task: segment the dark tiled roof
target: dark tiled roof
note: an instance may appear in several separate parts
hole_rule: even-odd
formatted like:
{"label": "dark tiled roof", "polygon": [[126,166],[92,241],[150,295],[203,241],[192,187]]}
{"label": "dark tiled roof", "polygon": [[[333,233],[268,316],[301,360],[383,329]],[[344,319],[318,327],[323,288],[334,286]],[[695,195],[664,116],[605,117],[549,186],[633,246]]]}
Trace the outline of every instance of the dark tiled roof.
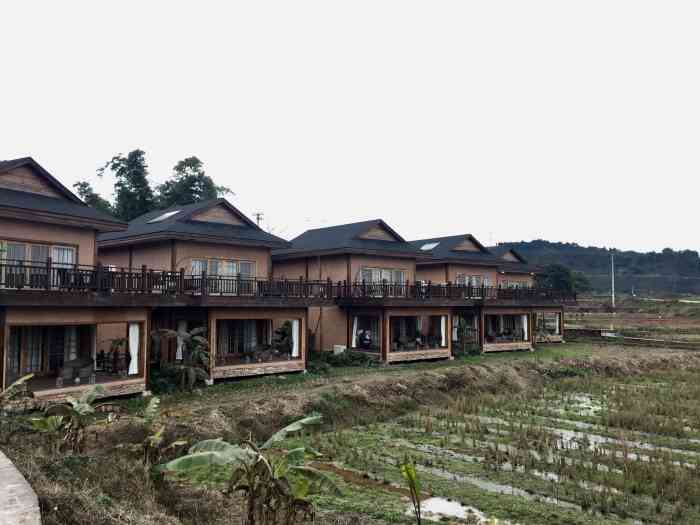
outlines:
{"label": "dark tiled roof", "polygon": [[[186,205],[178,205],[145,214],[131,221],[126,231],[102,234],[98,236],[98,243],[107,245],[126,244],[137,241],[146,241],[150,238],[164,239],[171,238],[189,238],[196,241],[199,237],[202,241],[229,243],[237,241],[271,247],[279,247],[288,245],[287,241],[264,231],[223,198]],[[245,225],[233,225],[193,220],[192,215],[208,209],[222,204],[244,221]],[[158,222],[149,222],[173,210],[178,212]]]}
{"label": "dark tiled roof", "polygon": [[[448,260],[456,262],[460,262],[493,266],[498,266],[501,262],[484,247],[480,244],[478,240],[469,234],[462,234],[453,236],[441,237],[411,241],[410,242],[414,247],[435,260]],[[467,239],[469,239],[482,249],[482,251],[473,251],[455,250],[455,247]],[[431,244],[436,245],[427,251],[421,248]]]}
{"label": "dark tiled roof", "polygon": [[[407,242],[384,222],[380,219],[372,220],[308,230],[291,241],[291,247],[286,249],[273,250],[273,257],[284,258],[321,252],[356,253],[378,253],[390,255],[418,257],[422,255],[412,244]],[[357,238],[369,229],[378,226],[386,230],[398,240],[395,241],[378,240]]]}
{"label": "dark tiled roof", "polygon": [[88,206],[83,203],[75,203],[64,199],[49,197],[33,193],[12,190],[0,188],[0,207],[16,208],[31,211],[64,215],[77,218],[102,222],[113,223],[114,225],[123,227],[123,223],[111,216]]}
{"label": "dark tiled roof", "polygon": [[84,204],[78,197],[55,178],[31,157],[23,157],[23,158],[8,160],[0,160],[0,173],[21,167],[28,167],[41,176],[56,190],[67,199],[77,204]]}

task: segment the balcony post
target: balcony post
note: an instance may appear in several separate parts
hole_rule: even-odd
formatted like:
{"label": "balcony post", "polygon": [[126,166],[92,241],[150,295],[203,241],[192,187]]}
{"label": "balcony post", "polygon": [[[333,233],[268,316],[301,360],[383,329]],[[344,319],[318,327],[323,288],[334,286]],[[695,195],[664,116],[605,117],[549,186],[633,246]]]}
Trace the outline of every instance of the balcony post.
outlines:
{"label": "balcony post", "polygon": [[300,276],[299,279],[299,297],[307,297],[308,295],[308,290],[305,294],[304,287],[304,280],[302,276]]}
{"label": "balcony post", "polygon": [[181,267],[179,271],[178,280],[176,291],[176,295],[184,294],[184,288],[185,272],[184,268]]}
{"label": "balcony post", "polygon": [[47,257],[46,262],[46,290],[50,290],[52,286],[52,259],[51,257]]}
{"label": "balcony post", "polygon": [[96,279],[95,288],[98,293],[101,293],[107,289],[103,289],[103,267],[101,262],[98,262],[96,269]]}
{"label": "balcony post", "polygon": [[141,291],[142,293],[146,293],[147,289],[147,267],[146,265],[142,265],[141,270]]}
{"label": "balcony post", "polygon": [[[200,283],[200,292],[202,296],[207,296],[208,294],[208,283],[207,270],[203,268],[200,278],[201,282]],[[240,276],[239,278],[239,283],[240,281]]]}
{"label": "balcony post", "polygon": [[21,290],[24,286],[24,282],[26,274],[24,267],[24,261],[19,260],[19,272],[15,275],[19,276],[17,277],[16,288]]}
{"label": "balcony post", "polygon": [[446,294],[447,298],[451,299],[452,297],[452,285],[451,281],[448,281],[446,285]]}

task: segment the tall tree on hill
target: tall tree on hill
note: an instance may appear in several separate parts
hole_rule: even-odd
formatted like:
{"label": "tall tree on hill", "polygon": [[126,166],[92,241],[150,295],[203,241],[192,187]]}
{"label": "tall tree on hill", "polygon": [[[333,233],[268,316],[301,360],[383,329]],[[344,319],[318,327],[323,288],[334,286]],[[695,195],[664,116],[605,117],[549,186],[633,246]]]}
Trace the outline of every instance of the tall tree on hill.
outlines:
{"label": "tall tree on hill", "polygon": [[114,209],[111,203],[95,192],[89,181],[82,181],[74,184],[73,186],[81,199],[89,206],[106,213],[110,214],[114,214]]}
{"label": "tall tree on hill", "polygon": [[230,193],[229,189],[223,186],[217,186],[211,177],[206,174],[202,161],[195,156],[191,156],[180,161],[173,167],[173,177],[157,187],[157,208],[165,208],[175,205],[184,205],[209,200]]}
{"label": "tall tree on hill", "polygon": [[115,156],[98,170],[98,175],[103,175],[107,169],[115,175],[115,196],[114,211],[117,218],[125,221],[129,221],[155,208],[155,197],[148,179],[148,169],[145,158],[145,151],[137,149],[130,152],[125,156],[121,154]]}
{"label": "tall tree on hill", "polygon": [[565,266],[558,264],[552,264],[545,267],[542,272],[538,274],[536,278],[538,286],[573,292],[582,292],[589,291],[591,287],[587,278],[582,273],[573,272]]}

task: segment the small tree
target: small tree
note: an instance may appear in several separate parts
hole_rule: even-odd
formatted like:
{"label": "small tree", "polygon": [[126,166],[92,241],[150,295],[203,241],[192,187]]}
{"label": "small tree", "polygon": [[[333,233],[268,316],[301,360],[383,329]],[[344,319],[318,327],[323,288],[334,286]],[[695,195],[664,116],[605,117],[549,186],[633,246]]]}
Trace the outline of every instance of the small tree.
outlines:
{"label": "small tree", "polygon": [[105,392],[104,387],[97,385],[85,393],[78,399],[68,396],[65,403],[54,405],[45,410],[46,417],[57,416],[62,417],[60,428],[63,428],[65,432],[63,440],[70,449],[75,453],[80,453],[83,447],[85,436],[85,429],[91,421],[97,407],[97,405],[93,405],[96,399]]}
{"label": "small tree", "polygon": [[322,472],[305,464],[308,457],[318,455],[315,451],[302,447],[286,451],[274,450],[275,446],[289,435],[321,422],[321,416],[313,415],[295,422],[279,431],[259,447],[250,438],[241,445],[230,444],[220,439],[202,441],[190,448],[189,454],[163,465],[160,470],[168,474],[191,475],[214,466],[228,467],[230,471],[227,492],[243,491],[246,495],[247,505],[247,524],[252,525],[263,522],[291,524],[313,516],[313,506],[307,499],[309,495],[326,490],[339,494],[339,490],[332,480]]}
{"label": "small tree", "polygon": [[191,390],[198,381],[205,381],[209,377],[207,373],[210,365],[209,344],[206,336],[206,328],[200,327],[190,331],[182,330],[178,331],[166,329],[154,330],[151,334],[155,357],[160,360],[161,342],[163,338],[167,340],[180,340],[182,344],[182,358],[180,362],[168,365],[175,373],[179,381],[181,390]]}

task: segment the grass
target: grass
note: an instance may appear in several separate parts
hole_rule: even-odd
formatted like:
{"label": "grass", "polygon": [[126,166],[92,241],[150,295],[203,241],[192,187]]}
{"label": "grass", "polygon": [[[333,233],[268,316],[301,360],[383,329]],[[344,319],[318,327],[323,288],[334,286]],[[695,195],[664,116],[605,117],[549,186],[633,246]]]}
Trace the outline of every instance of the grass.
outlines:
{"label": "grass", "polygon": [[[323,433],[296,438],[324,452],[321,463],[345,490],[342,497],[322,496],[314,499],[321,516],[332,520],[359,517],[370,522],[410,523],[397,463],[408,450],[419,462],[427,492],[472,505],[492,517],[525,524],[581,523],[621,523],[633,518],[651,522],[691,523],[698,515],[692,484],[696,479],[674,463],[699,445],[690,441],[700,427],[698,410],[694,405],[700,356],[647,349],[629,349],[582,344],[542,345],[537,351],[463,357],[453,361],[364,368],[335,368],[325,375],[299,374],[231,381],[191,393],[163,396],[161,422],[167,426],[167,440],[184,439],[190,441],[219,436],[235,441],[250,435],[265,439],[278,427],[315,409],[324,413],[327,424]],[[52,456],[44,438],[23,429],[0,446],[13,459],[39,494],[44,524],[224,524],[241,515],[241,499],[223,496],[219,490],[226,474],[202,472],[200,483],[166,482],[144,475],[138,455],[121,445],[143,440],[143,428],[126,416],[143,411],[143,400],[136,398],[119,402],[124,413],[114,423],[92,426],[84,455]],[[610,449],[624,450],[622,443],[602,444],[588,451],[559,446],[554,430],[574,430],[576,422],[595,425],[595,433],[617,440],[623,432],[626,440],[679,449],[672,453],[627,447],[627,451],[647,454],[654,462],[635,462],[611,455]],[[511,493],[500,494],[454,479],[454,474],[512,487]],[[622,491],[623,495],[583,490],[573,479]],[[600,410],[583,412],[575,396],[585,394],[596,400]],[[557,473],[563,480],[556,485],[535,475],[535,471]],[[596,514],[553,503],[554,498],[601,512]],[[467,462],[461,455],[483,458]],[[664,482],[664,496],[655,495]],[[641,417],[646,407],[653,418]],[[686,419],[679,428],[679,415]],[[558,462],[547,461],[550,453]]]}

